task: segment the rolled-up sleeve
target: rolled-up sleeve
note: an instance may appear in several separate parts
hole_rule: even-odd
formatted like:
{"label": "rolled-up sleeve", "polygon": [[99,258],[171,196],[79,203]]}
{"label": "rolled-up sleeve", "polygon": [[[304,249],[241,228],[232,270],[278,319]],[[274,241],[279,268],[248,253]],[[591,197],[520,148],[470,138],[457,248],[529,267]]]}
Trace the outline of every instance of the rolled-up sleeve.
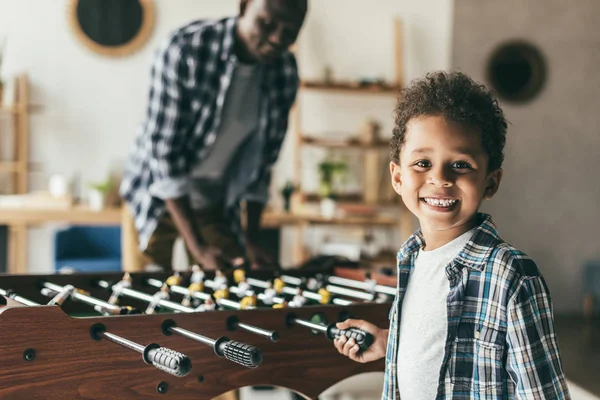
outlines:
{"label": "rolled-up sleeve", "polygon": [[162,199],[177,198],[189,194],[190,186],[188,159],[185,148],[186,139],[192,128],[190,106],[182,83],[189,75],[189,68],[184,55],[185,47],[174,38],[165,43],[157,53],[152,69],[151,78],[151,86],[145,126],[146,136],[149,140],[149,150],[151,155],[149,165],[154,180],[149,189],[152,196]]}
{"label": "rolled-up sleeve", "polygon": [[521,399],[552,399],[561,400],[570,398],[563,371],[554,323],[552,307],[549,291],[542,276],[524,278],[519,288],[511,300],[507,311],[508,323],[507,339],[508,343],[507,368],[508,374],[514,383],[516,398]]}

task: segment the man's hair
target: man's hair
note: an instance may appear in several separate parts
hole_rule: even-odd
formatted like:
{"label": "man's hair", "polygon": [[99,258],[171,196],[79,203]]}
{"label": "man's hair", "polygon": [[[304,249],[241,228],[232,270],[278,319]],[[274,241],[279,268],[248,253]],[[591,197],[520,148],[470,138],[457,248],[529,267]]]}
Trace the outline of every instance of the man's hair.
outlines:
{"label": "man's hair", "polygon": [[475,82],[465,74],[458,72],[436,72],[427,74],[425,78],[413,81],[410,86],[400,91],[399,98],[395,111],[395,124],[390,142],[392,160],[398,164],[400,151],[405,141],[407,125],[411,119],[422,116],[443,116],[449,120],[457,122],[469,129],[473,129],[480,134],[482,146],[489,158],[488,171],[493,171],[501,167],[504,157],[503,152],[506,138],[507,123],[495,95],[482,85]]}

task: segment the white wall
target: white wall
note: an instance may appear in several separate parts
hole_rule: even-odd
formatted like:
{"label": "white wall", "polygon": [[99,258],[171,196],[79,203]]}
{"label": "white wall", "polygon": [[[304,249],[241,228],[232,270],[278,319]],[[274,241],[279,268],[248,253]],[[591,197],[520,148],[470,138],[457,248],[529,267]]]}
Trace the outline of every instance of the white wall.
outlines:
{"label": "white wall", "polygon": [[[8,36],[7,50],[2,73],[4,77],[22,71],[29,74],[32,85],[31,103],[42,105],[42,111],[31,115],[31,162],[38,164],[39,172],[32,174],[32,189],[44,189],[49,174],[62,173],[72,177],[79,173],[81,187],[90,182],[104,179],[111,170],[120,169],[145,109],[151,56],[159,41],[176,27],[196,18],[226,16],[237,12],[237,0],[156,0],[156,26],[148,44],[132,55],[118,60],[93,54],[76,41],[66,21],[68,0],[0,0],[0,38]],[[309,15],[299,44],[301,73],[309,77],[319,77],[325,65],[330,64],[338,78],[352,78],[365,75],[376,75],[392,79],[394,72],[392,26],[394,16],[401,16],[405,22],[405,69],[407,78],[414,78],[430,70],[447,68],[450,63],[450,44],[452,0],[377,0],[312,0]],[[331,130],[354,132],[368,115],[382,120],[385,132],[389,132],[392,125],[393,98],[345,98],[307,94],[300,97],[303,128],[310,132]],[[47,272],[52,270],[52,226],[30,229],[29,268],[31,272]],[[287,140],[274,179],[274,187],[279,187],[292,176],[292,142]]]}

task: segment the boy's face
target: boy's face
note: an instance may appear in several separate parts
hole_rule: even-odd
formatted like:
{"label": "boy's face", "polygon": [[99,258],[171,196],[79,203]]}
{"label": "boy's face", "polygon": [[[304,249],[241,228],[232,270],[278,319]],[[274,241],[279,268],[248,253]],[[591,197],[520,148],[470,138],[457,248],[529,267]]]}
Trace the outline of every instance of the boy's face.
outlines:
{"label": "boy's face", "polygon": [[399,154],[400,166],[392,162],[390,166],[393,186],[396,192],[401,195],[406,207],[417,217],[424,232],[446,231],[450,238],[457,237],[474,226],[474,217],[483,199],[489,199],[496,193],[502,174],[502,169],[487,173],[488,156],[483,149],[479,133],[466,129],[460,124],[439,116],[423,116],[409,121],[404,144]]}

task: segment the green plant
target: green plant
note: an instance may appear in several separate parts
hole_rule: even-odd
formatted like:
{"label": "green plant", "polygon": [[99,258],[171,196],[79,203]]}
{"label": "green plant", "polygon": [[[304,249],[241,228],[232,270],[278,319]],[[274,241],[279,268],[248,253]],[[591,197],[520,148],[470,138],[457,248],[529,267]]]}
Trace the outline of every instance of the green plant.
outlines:
{"label": "green plant", "polygon": [[333,189],[334,177],[343,175],[347,170],[347,165],[344,161],[325,160],[318,165],[319,172],[320,178],[319,193],[323,198],[332,197],[333,195]]}
{"label": "green plant", "polygon": [[88,184],[89,188],[105,194],[109,192],[110,191],[112,186],[112,182],[110,180],[106,180],[106,181]]}
{"label": "green plant", "polygon": [[287,181],[281,190],[281,193],[284,199],[284,208],[286,211],[290,211],[290,206],[291,206],[290,202],[291,196],[296,190],[297,189],[296,185],[292,182],[291,181]]}

